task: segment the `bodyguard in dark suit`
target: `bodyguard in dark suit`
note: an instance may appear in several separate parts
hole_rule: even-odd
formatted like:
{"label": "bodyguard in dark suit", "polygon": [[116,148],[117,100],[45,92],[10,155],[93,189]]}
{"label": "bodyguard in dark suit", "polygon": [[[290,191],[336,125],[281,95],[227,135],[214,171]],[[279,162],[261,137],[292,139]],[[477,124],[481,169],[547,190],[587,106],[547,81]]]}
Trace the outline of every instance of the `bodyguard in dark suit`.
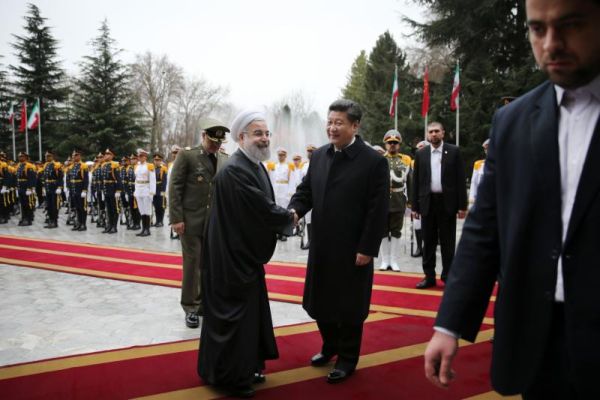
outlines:
{"label": "bodyguard in dark suit", "polygon": [[420,289],[436,286],[435,268],[436,264],[436,248],[439,239],[442,257],[442,268],[441,279],[445,282],[454,256],[456,241],[456,216],[464,218],[467,207],[467,199],[464,164],[457,146],[444,142],[444,129],[440,122],[433,122],[428,125],[428,140],[430,144],[416,152],[413,176],[412,204],[413,218],[422,218],[422,230],[424,242],[423,255],[423,269],[426,277],[415,286]]}
{"label": "bodyguard in dark suit", "polygon": [[323,340],[322,350],[310,360],[313,365],[323,365],[337,355],[335,366],[328,376],[328,383],[341,382],[354,372],[359,356],[363,324],[369,309],[373,277],[373,258],[378,255],[379,247],[386,228],[389,208],[389,170],[387,160],[365,143],[357,134],[362,114],[358,104],[348,100],[338,100],[330,105],[327,124],[327,133],[331,143],[314,151],[308,171],[290,202],[289,208],[295,210],[300,218],[312,209],[313,230],[309,248],[308,265],[304,291],[303,306],[310,316],[316,320]]}
{"label": "bodyguard in dark suit", "polygon": [[495,305],[495,334],[491,376],[494,389],[505,395],[521,393],[525,399],[600,399],[598,376],[600,369],[600,302],[597,295],[600,278],[600,259],[598,255],[600,231],[600,56],[600,3],[595,0],[527,0],[526,6],[530,40],[537,63],[549,76],[550,80],[499,110],[494,117],[484,174],[475,203],[466,222],[436,322],[436,330],[425,354],[425,367],[428,378],[437,385],[447,386],[452,378],[451,364],[457,349],[457,336],[473,342],[479,329],[496,279],[499,287]]}

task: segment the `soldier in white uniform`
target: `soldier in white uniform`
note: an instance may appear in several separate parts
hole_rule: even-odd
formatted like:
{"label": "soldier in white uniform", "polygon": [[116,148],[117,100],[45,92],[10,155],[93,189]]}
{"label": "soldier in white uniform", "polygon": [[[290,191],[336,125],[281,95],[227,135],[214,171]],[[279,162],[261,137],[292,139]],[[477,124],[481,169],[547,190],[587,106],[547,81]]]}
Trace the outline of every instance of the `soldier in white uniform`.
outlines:
{"label": "soldier in white uniform", "polygon": [[[477,196],[477,190],[483,176],[485,161],[485,159],[481,159],[474,162],[469,194],[469,208],[473,205]],[[489,139],[487,139],[483,142],[482,146],[486,155],[489,143]]]}
{"label": "soldier in white uniform", "polygon": [[[278,162],[275,163],[268,166],[269,173],[274,191],[275,199],[276,204],[285,209],[289,203],[291,196],[291,192],[293,192],[295,188],[290,191],[291,168],[289,164],[286,162],[287,152],[284,148],[278,148],[277,152],[278,158]],[[288,239],[283,235],[278,235],[278,240],[285,241]]]}
{"label": "soldier in white uniform", "polygon": [[156,178],[154,165],[147,162],[148,152],[142,149],[138,149],[138,163],[135,168],[135,188],[134,195],[136,199],[142,222],[142,231],[135,236],[150,236],[150,221],[152,210],[152,203],[153,197],[156,192]]}

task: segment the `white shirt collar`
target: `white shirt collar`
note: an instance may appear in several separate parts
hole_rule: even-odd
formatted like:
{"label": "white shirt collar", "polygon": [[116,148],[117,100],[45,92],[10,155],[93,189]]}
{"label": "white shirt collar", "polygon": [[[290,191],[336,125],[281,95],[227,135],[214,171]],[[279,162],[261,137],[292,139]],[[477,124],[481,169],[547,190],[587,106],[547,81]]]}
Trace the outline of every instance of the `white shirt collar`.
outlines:
{"label": "white shirt collar", "polygon": [[438,148],[436,148],[432,145],[430,145],[430,148],[432,154],[433,152],[436,151],[442,152],[442,147],[443,149],[444,142],[442,141],[439,147],[438,145]]}
{"label": "white shirt collar", "polygon": [[342,148],[341,149],[336,147],[337,146],[334,146],[334,150],[336,151],[340,151],[351,146],[351,145],[355,143],[356,139],[356,136],[353,136],[352,141],[347,145]]}
{"label": "white shirt collar", "polygon": [[[582,93],[587,92],[596,98],[597,101],[600,101],[600,74],[586,85],[582,86],[570,91],[575,97]],[[555,88],[557,104],[560,106],[562,102],[564,94],[566,90],[560,86],[555,84],[554,86]]]}

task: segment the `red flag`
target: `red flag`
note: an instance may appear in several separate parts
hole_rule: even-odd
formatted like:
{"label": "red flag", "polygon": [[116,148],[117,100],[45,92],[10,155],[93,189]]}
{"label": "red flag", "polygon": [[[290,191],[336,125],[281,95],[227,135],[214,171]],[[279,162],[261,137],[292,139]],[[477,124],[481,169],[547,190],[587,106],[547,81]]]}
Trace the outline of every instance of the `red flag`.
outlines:
{"label": "red flag", "polygon": [[428,68],[426,67],[423,79],[424,79],[423,94],[422,110],[421,111],[422,117],[426,117],[428,113],[430,99],[429,98],[429,91],[428,72]]}
{"label": "red flag", "polygon": [[25,132],[25,130],[27,126],[27,117],[26,100],[24,100],[21,107],[21,116],[19,128],[19,132]]}
{"label": "red flag", "polygon": [[459,107],[459,99],[460,85],[459,68],[458,64],[457,64],[454,77],[453,86],[450,103],[451,111],[456,111]]}

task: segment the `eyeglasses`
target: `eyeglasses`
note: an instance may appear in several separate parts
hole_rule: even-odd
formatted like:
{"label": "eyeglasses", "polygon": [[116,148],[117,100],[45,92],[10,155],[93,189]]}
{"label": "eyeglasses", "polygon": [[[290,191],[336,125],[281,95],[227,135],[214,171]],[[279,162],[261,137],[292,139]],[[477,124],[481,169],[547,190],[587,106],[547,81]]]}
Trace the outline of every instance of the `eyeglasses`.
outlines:
{"label": "eyeglasses", "polygon": [[393,145],[397,145],[400,143],[396,141],[389,141],[385,143],[387,143],[388,144]]}
{"label": "eyeglasses", "polygon": [[272,132],[269,131],[255,130],[251,132],[247,131],[242,131],[242,133],[249,134],[252,136],[257,138],[262,137],[271,138],[272,136]]}

